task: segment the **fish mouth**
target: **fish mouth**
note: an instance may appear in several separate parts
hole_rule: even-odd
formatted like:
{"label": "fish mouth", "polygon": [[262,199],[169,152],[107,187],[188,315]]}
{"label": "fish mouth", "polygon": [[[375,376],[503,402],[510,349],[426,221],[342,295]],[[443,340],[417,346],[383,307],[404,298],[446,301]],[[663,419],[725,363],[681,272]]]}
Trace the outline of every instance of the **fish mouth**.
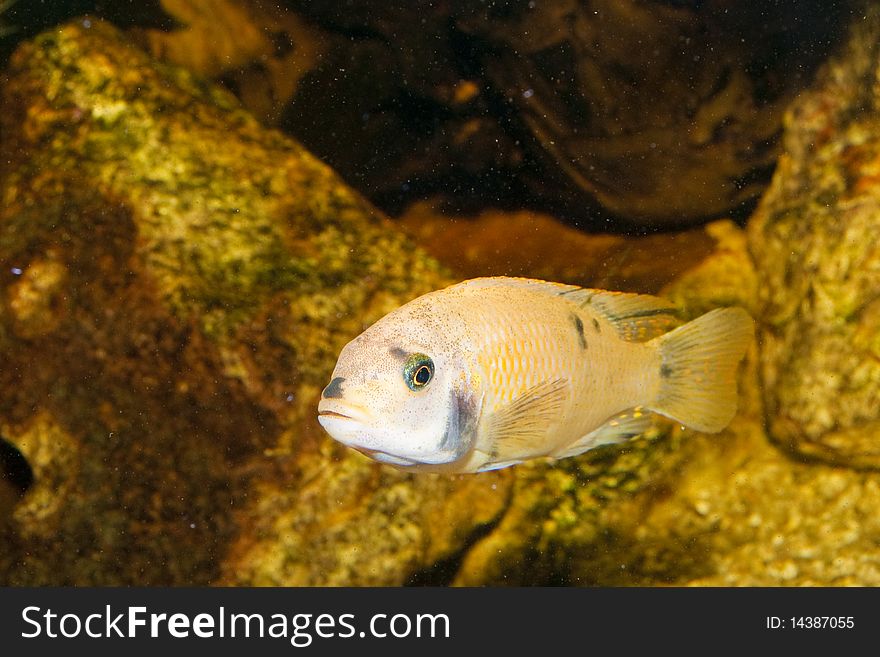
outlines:
{"label": "fish mouth", "polygon": [[318,417],[327,417],[345,419],[354,419],[350,416],[335,411],[329,410],[318,410]]}
{"label": "fish mouth", "polygon": [[366,411],[358,407],[335,400],[322,399],[318,405],[318,418],[350,421],[362,423],[367,423],[369,416]]}
{"label": "fish mouth", "polygon": [[378,462],[398,466],[411,466],[417,464],[417,461],[370,447],[363,444],[375,444],[375,438],[370,436],[370,417],[366,410],[354,405],[342,402],[337,399],[322,399],[318,406],[318,421],[334,439]]}

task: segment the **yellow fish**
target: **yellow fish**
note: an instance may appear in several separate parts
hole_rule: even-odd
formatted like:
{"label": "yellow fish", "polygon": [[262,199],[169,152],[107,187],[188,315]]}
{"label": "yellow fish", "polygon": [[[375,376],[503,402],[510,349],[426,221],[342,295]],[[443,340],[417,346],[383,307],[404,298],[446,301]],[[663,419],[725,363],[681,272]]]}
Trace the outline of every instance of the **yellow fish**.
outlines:
{"label": "yellow fish", "polygon": [[388,314],[344,347],[318,406],[318,421],[333,438],[385,464],[437,472],[478,472],[501,468],[539,457],[566,458],[603,444],[618,442],[643,432],[651,424],[651,412],[660,413],[701,432],[720,432],[734,416],[737,403],[736,368],[753,336],[753,319],[741,308],[719,308],[675,329],[674,308],[657,297],[598,290],[523,278],[492,277],[472,279],[420,297]]}

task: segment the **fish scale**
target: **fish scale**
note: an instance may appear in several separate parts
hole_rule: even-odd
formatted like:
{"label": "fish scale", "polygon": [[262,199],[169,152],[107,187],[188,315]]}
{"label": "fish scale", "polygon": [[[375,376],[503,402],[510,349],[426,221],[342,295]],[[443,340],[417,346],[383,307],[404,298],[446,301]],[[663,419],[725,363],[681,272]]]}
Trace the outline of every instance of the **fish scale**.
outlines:
{"label": "fish scale", "polygon": [[[477,443],[477,449],[490,453],[498,460],[532,458],[540,452],[555,451],[572,441],[571,437],[580,438],[600,423],[636,404],[637,399],[627,389],[653,387],[654,372],[645,370],[641,362],[650,358],[651,352],[623,341],[611,330],[585,337],[587,348],[582,347],[573,317],[579,317],[583,327],[593,326],[594,314],[563,298],[548,296],[538,291],[495,288],[460,300],[457,305],[458,314],[480,318],[467,324],[471,343],[477,345],[475,368],[483,377],[487,373],[490,384],[484,392],[481,423],[489,423],[493,415],[543,382],[555,379],[565,380],[565,392],[558,416],[545,427],[544,442],[530,450],[492,443],[489,435]],[[620,376],[610,380],[593,375],[594,370],[612,372],[610,358],[617,358]],[[641,371],[644,382],[629,383]]]}

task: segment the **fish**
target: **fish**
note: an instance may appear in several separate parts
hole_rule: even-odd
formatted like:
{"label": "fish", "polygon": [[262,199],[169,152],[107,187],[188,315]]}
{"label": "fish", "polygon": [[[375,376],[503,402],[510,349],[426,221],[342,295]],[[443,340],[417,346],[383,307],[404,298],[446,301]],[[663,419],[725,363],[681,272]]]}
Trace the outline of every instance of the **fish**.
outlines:
{"label": "fish", "polygon": [[659,414],[700,432],[719,433],[730,423],[737,410],[737,369],[754,334],[753,318],[742,307],[720,307],[682,325],[672,304],[658,297],[580,287],[534,279],[497,276],[472,279],[420,296],[384,316],[343,347],[318,404],[318,422],[331,437],[379,462],[416,471],[456,474],[486,472],[541,458],[555,460],[575,456],[601,445],[618,443],[646,432]]}

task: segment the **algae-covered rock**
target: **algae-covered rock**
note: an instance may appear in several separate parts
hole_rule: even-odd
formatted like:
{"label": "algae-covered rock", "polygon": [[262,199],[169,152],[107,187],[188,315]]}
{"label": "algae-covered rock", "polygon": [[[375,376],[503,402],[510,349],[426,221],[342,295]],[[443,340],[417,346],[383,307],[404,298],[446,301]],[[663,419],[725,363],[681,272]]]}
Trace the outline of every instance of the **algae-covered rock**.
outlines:
{"label": "algae-covered rock", "polygon": [[786,115],[785,151],[772,184],[750,226],[750,246],[761,272],[762,372],[771,435],[783,445],[804,456],[857,467],[880,468],[880,241],[880,86],[880,12],[874,7],[857,23],[845,52],[827,64],[813,89],[801,97]]}
{"label": "algae-covered rock", "polygon": [[[159,66],[105,23],[81,21],[44,34],[19,48],[6,72],[2,92],[2,183],[0,198],[0,433],[29,460],[35,479],[0,539],[0,582],[16,584],[206,583],[220,576],[227,553],[240,581],[359,581],[335,576],[311,557],[330,540],[302,533],[270,576],[258,577],[242,538],[255,545],[267,537],[252,531],[270,522],[256,513],[269,505],[283,531],[338,513],[372,537],[390,535],[398,522],[405,536],[374,546],[360,534],[352,548],[417,570],[453,550],[494,511],[454,517],[455,525],[441,531],[424,529],[415,516],[395,517],[395,508],[421,509],[420,499],[454,499],[457,482],[430,478],[410,491],[408,475],[382,471],[351,451],[333,449],[312,427],[315,400],[342,344],[396,305],[449,281],[442,268],[398,233],[330,170],[280,133],[264,130],[226,94],[177,69]],[[405,576],[391,566],[360,581],[399,582]],[[318,472],[326,487],[314,492],[307,477]],[[300,559],[308,573],[294,572],[285,565]],[[490,490],[490,478],[464,485]],[[350,508],[340,508],[340,489],[349,496]],[[272,536],[276,552],[288,545]]]}

